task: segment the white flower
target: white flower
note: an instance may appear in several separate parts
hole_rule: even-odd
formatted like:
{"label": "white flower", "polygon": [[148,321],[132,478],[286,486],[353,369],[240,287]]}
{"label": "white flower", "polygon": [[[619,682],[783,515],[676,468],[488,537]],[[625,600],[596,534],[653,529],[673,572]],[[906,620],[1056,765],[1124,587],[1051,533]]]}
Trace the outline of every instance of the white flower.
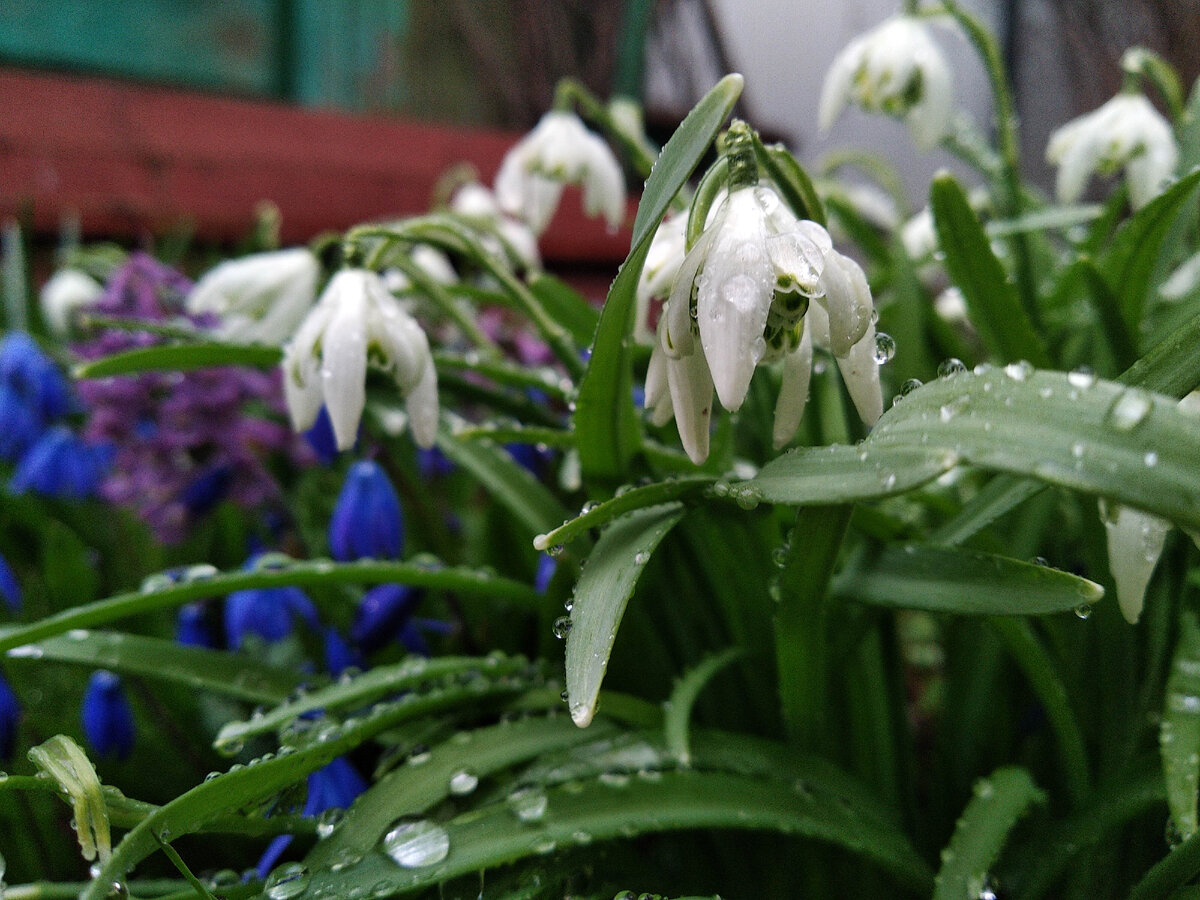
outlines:
{"label": "white flower", "polygon": [[538,234],[545,230],[556,210],[565,184],[582,185],[585,212],[590,216],[603,215],[610,230],[616,230],[624,220],[626,199],[624,181],[620,165],[605,142],[587,129],[575,113],[552,111],[543,116],[538,125],[506,154],[494,181],[496,199],[503,210],[524,220]]}
{"label": "white flower", "polygon": [[1159,293],[1164,299],[1174,301],[1182,299],[1196,289],[1200,282],[1200,250],[1178,266],[1159,288]]}
{"label": "white flower", "polygon": [[[458,276],[451,261],[445,254],[433,247],[423,244],[414,245],[409,254],[411,262],[433,282],[440,285],[451,285],[457,281]],[[381,273],[385,283],[391,293],[402,293],[411,289],[412,285],[409,276],[400,268],[390,268]]]}
{"label": "white flower", "polygon": [[949,67],[923,22],[911,17],[899,16],[887,20],[871,31],[856,38],[837,55],[826,76],[819,105],[819,122],[822,130],[828,130],[849,101],[869,112],[880,112],[904,118],[915,142],[923,149],[932,149],[949,130],[953,110],[952,79]]}
{"label": "white flower", "polygon": [[633,335],[635,340],[645,345],[654,342],[654,336],[648,325],[651,303],[655,300],[665,300],[669,295],[676,276],[685,257],[685,236],[687,215],[675,215],[660,224],[651,242],[636,289],[636,309]]}
{"label": "white flower", "polygon": [[93,304],[98,301],[104,292],[103,285],[79,269],[63,268],[54,273],[41,289],[39,297],[43,317],[52,330],[59,335],[66,335],[69,330],[71,318],[76,310]]}
{"label": "white flower", "polygon": [[[804,409],[814,342],[832,351],[862,418],[870,424],[882,413],[882,400],[874,354],[873,306],[865,277],[856,263],[833,250],[827,231],[815,223],[797,219],[780,201],[773,188],[761,185],[736,189],[720,205],[681,266],[659,325],[659,341],[647,375],[646,405],[657,423],[674,415],[685,451],[697,464],[706,459],[713,390],[726,410],[737,410],[745,398],[754,369],[761,362],[784,360],[784,384],[776,410],[775,442],[781,447],[794,433]],[[661,387],[665,368],[670,404]]]}
{"label": "white flower", "polygon": [[495,255],[508,258],[511,264],[528,269],[539,269],[541,264],[536,235],[526,223],[507,214],[502,210],[491,190],[475,182],[470,182],[458,188],[451,199],[450,209],[481,231],[481,240],[485,250]]}
{"label": "white flower", "polygon": [[408,315],[377,274],[363,269],[343,269],[332,278],[318,301],[285,349],[283,362],[285,397],[294,428],[299,431],[312,426],[323,403],[327,408],[339,449],[353,447],[365,401],[365,381],[368,362],[392,374],[405,400],[414,439],[420,447],[431,447],[436,435],[438,412],[436,373],[426,336],[416,321]]}
{"label": "white flower", "polygon": [[1073,202],[1079,198],[1089,178],[1095,173],[1110,174],[1124,166],[1132,206],[1136,209],[1145,205],[1159,193],[1162,184],[1173,172],[1178,160],[1178,150],[1171,126],[1143,95],[1122,93],[1116,96],[1097,109],[1065,124],[1050,136],[1046,153],[1047,160],[1059,167],[1056,190],[1060,202]]}
{"label": "white flower", "polygon": [[207,272],[195,285],[186,300],[186,309],[193,314],[215,314],[222,320],[217,333],[230,340],[279,344],[292,334],[314,302],[321,264],[307,247],[284,250],[260,253],[224,262]]}

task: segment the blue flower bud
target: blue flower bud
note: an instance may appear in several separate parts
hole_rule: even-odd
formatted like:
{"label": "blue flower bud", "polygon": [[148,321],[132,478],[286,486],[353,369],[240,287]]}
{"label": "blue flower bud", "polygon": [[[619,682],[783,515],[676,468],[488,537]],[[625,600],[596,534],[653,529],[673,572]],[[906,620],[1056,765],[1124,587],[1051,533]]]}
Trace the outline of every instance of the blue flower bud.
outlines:
{"label": "blue flower bud", "polygon": [[133,715],[120,678],[112,672],[100,670],[93,673],[89,681],[84,695],[81,718],[84,734],[94,753],[101,758],[115,756],[119,759],[126,759],[132,750],[135,734]]}
{"label": "blue flower bud", "polygon": [[115,450],[109,445],[91,445],[79,439],[66,426],[55,426],[45,432],[29,451],[22,457],[9,484],[9,491],[17,495],[31,491],[59,498],[83,499],[95,493],[111,462]]}
{"label": "blue flower bud", "polygon": [[0,676],[0,760],[10,760],[14,752],[21,713],[19,703],[16,696],[6,681]]}
{"label": "blue flower bud", "polygon": [[537,592],[543,594],[547,591],[551,581],[557,569],[557,561],[550,554],[544,553],[539,556],[535,578],[534,587]]}
{"label": "blue flower bud", "polygon": [[328,466],[336,460],[338,453],[337,442],[327,408],[322,405],[314,424],[303,433],[321,463]]}
{"label": "blue flower bud", "polygon": [[403,522],[399,500],[395,490],[384,471],[374,461],[359,461],[351,467],[336,504],[329,526],[329,543],[332,556],[339,561],[348,561],[366,558],[399,558],[403,547]]}
{"label": "blue flower bud", "polygon": [[421,593],[405,585],[395,584],[381,584],[367,591],[360,602],[351,631],[351,640],[365,653],[371,653],[395,639],[408,622],[421,598]]}
{"label": "blue flower bud", "polygon": [[191,514],[199,516],[211,511],[227,494],[234,478],[233,467],[227,463],[219,463],[206,469],[186,486],[180,498],[183,504]]}
{"label": "blue flower bud", "polygon": [[13,614],[18,613],[22,605],[22,596],[20,586],[10,566],[4,558],[0,555],[0,596]]}
{"label": "blue flower bud", "polygon": [[202,603],[190,603],[181,607],[177,615],[176,636],[176,642],[184,646],[191,646],[214,649],[217,645],[207,621],[205,608]]}
{"label": "blue flower bud", "polygon": [[314,629],[318,627],[316,610],[311,601],[297,586],[247,589],[230,594],[226,600],[224,611],[224,620],[227,644],[231,649],[240,649],[247,635],[254,634],[267,642],[279,641],[291,633],[295,618],[300,617]]}
{"label": "blue flower bud", "polygon": [[335,628],[328,628],[325,632],[324,646],[326,666],[331,675],[337,676],[342,674],[345,670],[353,668],[363,669],[364,665],[359,653],[350,646]]}
{"label": "blue flower bud", "polygon": [[0,383],[0,458],[12,462],[21,458],[37,440],[44,430],[44,423],[32,408],[8,385]]}
{"label": "blue flower bud", "polygon": [[73,411],[75,405],[68,382],[55,364],[25,332],[11,332],[0,344],[0,382],[12,390],[43,423],[52,421]]}

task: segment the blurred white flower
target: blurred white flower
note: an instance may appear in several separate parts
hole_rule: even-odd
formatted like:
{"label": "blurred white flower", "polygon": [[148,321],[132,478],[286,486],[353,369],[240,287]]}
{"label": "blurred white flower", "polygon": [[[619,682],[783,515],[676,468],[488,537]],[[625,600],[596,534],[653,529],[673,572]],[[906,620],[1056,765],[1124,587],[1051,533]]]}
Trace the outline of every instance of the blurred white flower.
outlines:
{"label": "blurred white flower", "polygon": [[651,242],[636,290],[636,308],[633,335],[635,340],[643,344],[651,344],[654,340],[654,334],[649,325],[649,314],[652,301],[666,299],[669,295],[676,276],[685,257],[687,216],[680,214],[664,220],[659,226]]}
{"label": "blurred white flower", "polygon": [[1200,250],[1178,266],[1159,288],[1159,294],[1165,299],[1173,301],[1181,299],[1194,291],[1200,283]]}
{"label": "blurred white flower", "polygon": [[1124,166],[1132,207],[1138,210],[1161,192],[1161,185],[1173,172],[1178,160],[1178,149],[1172,128],[1145,97],[1139,94],[1121,93],[1097,109],[1063,125],[1050,136],[1046,153],[1047,160],[1058,167],[1056,191],[1060,202],[1073,202],[1079,198],[1092,174],[1111,175]]}
{"label": "blurred white flower", "polygon": [[491,190],[476,182],[469,182],[458,188],[451,198],[450,209],[480,231],[483,248],[494,255],[508,259],[510,264],[528,269],[539,269],[541,264],[536,235],[524,221],[514,218],[503,211]]}
{"label": "blurred white flower", "polygon": [[186,298],[186,309],[193,314],[215,314],[222,320],[217,332],[226,339],[279,345],[292,334],[314,302],[321,265],[308,248],[293,249],[259,253],[221,263],[202,276]]}
{"label": "blurred white flower", "polygon": [[495,196],[501,208],[509,214],[519,216],[538,234],[545,230],[556,210],[565,184],[582,185],[584,210],[590,216],[603,215],[610,230],[616,230],[624,220],[626,205],[624,178],[619,164],[606,143],[587,129],[574,113],[554,110],[544,115],[539,124],[506,154],[494,181]]}
{"label": "blurred white flower", "polygon": [[42,287],[39,297],[43,318],[53,331],[60,336],[68,334],[72,317],[76,310],[94,304],[104,294],[104,288],[99,282],[79,269],[65,268],[57,270]]}
{"label": "blurred white flower", "polygon": [[949,67],[923,21],[908,16],[898,16],[887,20],[872,30],[854,39],[835,58],[825,79],[819,104],[819,123],[822,130],[828,130],[847,104],[852,102],[869,112],[883,113],[904,119],[916,144],[923,149],[931,149],[949,132],[953,107],[952,77]]}
{"label": "blurred white flower", "polygon": [[426,336],[416,321],[407,314],[376,273],[362,269],[343,269],[332,278],[318,301],[285,349],[283,362],[285,397],[294,428],[299,431],[312,426],[323,403],[327,408],[339,449],[353,447],[365,401],[365,384],[368,362],[392,375],[403,395],[415,441],[420,447],[431,447],[437,434],[438,408],[436,373]]}
{"label": "blurred white flower", "polygon": [[[414,245],[409,254],[412,263],[436,284],[447,285],[455,283],[459,278],[449,258],[436,248],[423,244]],[[403,293],[412,287],[410,277],[400,268],[389,268],[381,274],[388,289],[393,293]]]}
{"label": "blurred white flower", "polygon": [[[770,186],[761,185],[734,189],[710,216],[708,226],[682,263],[659,324],[658,341],[647,377],[646,403],[655,422],[665,422],[673,413],[685,451],[694,462],[701,463],[708,454],[708,430],[714,388],[722,406],[732,411],[741,407],[757,364],[784,360],[784,385],[776,409],[775,441],[780,447],[792,438],[805,406],[814,343],[827,347],[835,356],[863,421],[873,423],[883,409],[874,351],[873,307],[867,281],[857,264],[833,250],[828,233],[816,223],[795,218]],[[663,390],[663,369],[668,391]]]}
{"label": "blurred white flower", "polygon": [[931,208],[927,206],[906,221],[899,230],[899,237],[907,255],[915,262],[920,262],[932,256],[939,247]]}

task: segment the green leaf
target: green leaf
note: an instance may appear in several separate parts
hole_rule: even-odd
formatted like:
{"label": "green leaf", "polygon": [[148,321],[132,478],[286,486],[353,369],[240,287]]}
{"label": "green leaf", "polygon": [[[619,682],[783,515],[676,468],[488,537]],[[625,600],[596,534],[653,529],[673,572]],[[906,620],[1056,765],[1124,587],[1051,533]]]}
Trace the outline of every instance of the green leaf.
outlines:
{"label": "green leaf", "polygon": [[552,367],[528,367],[509,361],[475,353],[466,356],[441,352],[432,354],[435,364],[439,371],[465,371],[491,379],[498,384],[522,390],[532,388],[562,400],[566,398],[570,384]]}
{"label": "green leaf", "polygon": [[282,350],[278,347],[211,342],[154,346],[134,349],[80,364],[72,371],[76,379],[99,378],[163,370],[182,371],[216,366],[231,365],[270,368],[279,364],[282,358]]}
{"label": "green leaf", "polygon": [[827,224],[825,210],[808,174],[792,154],[780,144],[765,146],[755,132],[753,138],[755,155],[762,172],[776,185],[793,213],[801,218],[814,221],[823,226]]}
{"label": "green leaf", "polygon": [[691,111],[664,148],[647,181],[634,223],[631,251],[612,284],[600,316],[589,362],[580,384],[574,421],[582,471],[585,478],[622,479],[640,444],[640,424],[632,400],[631,351],[627,341],[632,328],[636,287],[655,230],[679,190],[683,187],[731,111],[741,91],[743,79],[737,74],[724,77]]}
{"label": "green leaf", "polygon": [[584,346],[590,345],[599,321],[599,311],[574,289],[560,279],[546,273],[537,273],[528,280],[529,288],[542,304],[548,314],[568,330],[577,344]]}
{"label": "green leaf", "polygon": [[1118,297],[1126,324],[1132,334],[1139,334],[1144,304],[1161,247],[1177,215],[1200,181],[1200,168],[1186,175],[1129,219],[1118,229],[1108,250],[1100,262],[1100,268],[1113,293]]}
{"label": "green leaf", "polygon": [[1027,359],[1035,365],[1044,367],[1050,364],[1049,355],[1009,281],[1003,268],[992,252],[988,238],[959,183],[950,174],[942,174],[934,178],[931,188],[931,203],[939,245],[945,255],[945,266],[951,278],[962,292],[970,317],[988,348],[995,356],[1004,361]]}
{"label": "green leaf", "polygon": [[419,820],[421,831],[443,841],[447,852],[423,865],[400,865],[378,848],[338,871],[315,872],[309,882],[308,892],[334,894],[345,890],[348,884],[373,886],[382,895],[413,893],[444,881],[558,849],[664,831],[721,828],[766,830],[814,838],[845,848],[882,867],[914,892],[928,892],[931,875],[899,830],[856,816],[826,793],[782,789],[778,783],[735,774],[685,771],[663,773],[658,779],[629,779],[616,786],[603,780],[576,781],[547,791],[547,813],[535,823],[520,822],[505,801],[466,811],[447,821]]}
{"label": "green leaf", "polygon": [[959,461],[950,451],[919,447],[874,447],[869,438],[857,445],[833,445],[811,448],[798,448],[772,460],[753,478],[745,482],[728,486],[725,495],[752,503],[760,501],[800,505],[826,505],[881,498],[903,493],[926,483],[952,469]]}
{"label": "green leaf", "polygon": [[1023,214],[1015,218],[990,221],[985,228],[986,233],[989,238],[1005,237],[1010,235],[1051,230],[1061,230],[1096,220],[1104,213],[1104,207],[1098,204],[1067,205],[1052,206]]}
{"label": "green leaf", "polygon": [[1200,314],[1197,314],[1148,351],[1120,377],[1120,381],[1169,395],[1179,399],[1200,386]]}
{"label": "green leaf", "polygon": [[1194,834],[1191,838],[1172,848],[1169,853],[1147,872],[1128,894],[1129,900],[1175,900],[1177,896],[1176,891],[1182,888],[1200,872],[1200,834]]}
{"label": "green leaf", "polygon": [[909,545],[887,548],[860,570],[848,571],[834,579],[833,590],[839,597],[880,606],[970,615],[1038,615],[1068,611],[1097,602],[1104,596],[1104,589],[1094,582],[1056,569],[983,552],[947,547]]}
{"label": "green leaf", "polygon": [[594,715],[599,692],[621,619],[641,573],[657,545],[684,516],[684,507],[677,502],[630,512],[613,522],[602,535],[585,563],[575,590],[566,645],[566,684],[572,718],[581,727],[586,726]]}
{"label": "green leaf", "polygon": [[62,662],[107,669],[123,674],[148,677],[181,684],[191,688],[255,703],[277,703],[295,690],[306,676],[287,668],[273,666],[250,655],[180,645],[173,641],[125,633],[73,631],[62,637],[50,638],[9,651],[8,658],[15,661]]}
{"label": "green leaf", "polygon": [[989,870],[998,858],[1008,833],[1030,806],[1042,800],[1043,796],[1026,770],[1013,767],[1004,767],[976,783],[973,797],[957,824],[949,845],[943,854],[943,865],[935,880],[934,900],[958,900],[965,897],[980,897],[986,884]]}
{"label": "green leaf", "polygon": [[80,628],[89,628],[149,611],[176,607],[193,600],[222,595],[245,589],[288,586],[313,587],[334,584],[365,584],[398,583],[517,603],[532,609],[538,608],[540,597],[528,586],[516,581],[466,567],[445,567],[436,560],[421,562],[386,562],[367,560],[349,563],[335,563],[328,560],[299,561],[287,560],[277,566],[251,571],[239,570],[175,582],[169,574],[153,576],[145,582],[142,590],[121,594],[63,611],[35,622],[0,629],[0,652]]}
{"label": "green leaf", "polygon": [[60,734],[29,750],[29,757],[40,771],[55,781],[71,801],[73,813],[73,823],[84,859],[91,861],[99,858],[100,864],[107,861],[111,851],[109,820],[106,803],[99,779],[91,762],[81,748],[69,737]]}
{"label": "green leaf", "polygon": [[549,489],[499,445],[486,440],[460,440],[453,432],[442,429],[437,434],[437,445],[449,459],[472,474],[492,497],[511,512],[517,522],[534,534],[547,531],[563,522],[570,515]]}
{"label": "green leaf", "polygon": [[743,655],[741,648],[733,647],[709,656],[691,669],[677,682],[665,707],[663,727],[668,753],[684,767],[692,763],[689,732],[690,718],[694,704],[704,686],[723,669]]}
{"label": "green leaf", "polygon": [[1180,616],[1180,633],[1166,686],[1159,743],[1168,802],[1175,828],[1182,839],[1190,839],[1197,831],[1197,793],[1200,788],[1200,621],[1192,610],[1183,610]]}

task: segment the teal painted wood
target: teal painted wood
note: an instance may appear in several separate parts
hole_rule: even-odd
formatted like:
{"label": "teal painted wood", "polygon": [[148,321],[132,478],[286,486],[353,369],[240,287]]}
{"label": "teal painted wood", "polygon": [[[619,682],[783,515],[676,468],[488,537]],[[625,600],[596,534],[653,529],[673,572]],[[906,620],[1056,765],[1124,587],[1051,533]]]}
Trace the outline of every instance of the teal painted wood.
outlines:
{"label": "teal painted wood", "polygon": [[93,0],[0,0],[0,62],[76,70],[255,96],[276,96],[279,89],[278,52],[281,42],[278,0],[124,0],[120,3],[100,3]]}
{"label": "teal painted wood", "polygon": [[123,0],[119,3],[102,3],[95,0],[0,0],[0,63],[65,69],[251,96],[292,100],[302,104],[365,111],[395,111],[405,108],[404,52],[410,21],[409,0]]}

